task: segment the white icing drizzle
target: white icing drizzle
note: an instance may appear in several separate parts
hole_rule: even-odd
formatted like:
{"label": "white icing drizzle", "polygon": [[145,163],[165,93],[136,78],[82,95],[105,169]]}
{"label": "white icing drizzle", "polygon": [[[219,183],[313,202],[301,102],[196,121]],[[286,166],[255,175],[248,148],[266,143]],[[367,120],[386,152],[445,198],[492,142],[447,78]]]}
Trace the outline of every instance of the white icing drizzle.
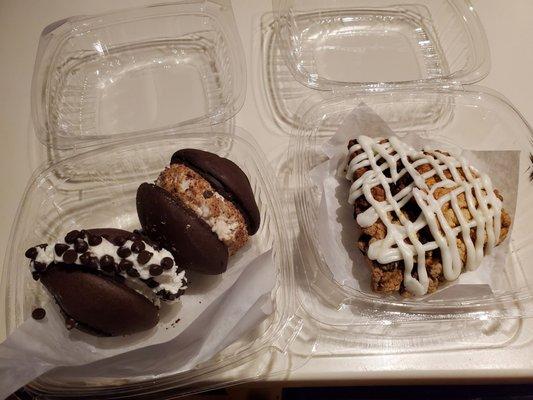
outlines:
{"label": "white icing drizzle", "polygon": [[[371,241],[367,254],[369,258],[383,264],[404,260],[404,287],[413,294],[422,295],[428,292],[429,282],[426,269],[426,252],[440,248],[444,278],[449,281],[457,279],[463,268],[473,270],[478,267],[485,252],[489,253],[497,244],[500,236],[502,203],[495,194],[490,177],[478,172],[463,160],[429,149],[417,151],[395,137],[385,138],[372,138],[360,135],[357,143],[349,148],[349,157],[362,150],[347,165],[346,176],[351,182],[348,201],[352,205],[360,196],[364,196],[370,207],[356,217],[360,227],[368,227],[381,220],[388,231],[384,239]],[[401,209],[413,197],[422,212],[414,222],[410,221]],[[390,184],[395,183],[407,173],[413,181],[393,197]],[[448,202],[457,219],[458,225],[452,228],[445,218],[442,208]],[[428,225],[434,240],[427,243],[420,243],[417,232]],[[467,220],[460,207],[458,197],[464,195],[472,219]],[[456,240],[460,234],[466,250],[466,262],[463,266]],[[379,186],[384,189],[386,201],[376,201],[371,190]],[[450,188],[450,192],[437,199],[434,194],[438,188]],[[429,188],[426,180],[436,174],[441,180]],[[361,177],[354,179],[355,171],[364,167],[371,167]],[[428,163],[432,168],[424,173],[418,172],[416,168]],[[471,229],[476,229],[476,241],[472,241],[470,233]],[[416,262],[418,278],[411,276]],[[393,215],[400,223],[393,223]],[[459,168],[463,171],[464,179],[459,172]],[[452,178],[444,175],[447,170]],[[384,174],[387,169],[389,177]]]}
{"label": "white icing drizzle", "polygon": [[[178,273],[178,267],[171,253],[165,249],[157,250],[144,241],[145,249],[153,254],[147,264],[141,265],[137,259],[138,254],[132,252],[128,257],[122,258],[118,256],[117,251],[120,247],[124,247],[131,248],[132,240],[127,240],[123,246],[117,246],[103,237],[101,243],[95,246],[89,246],[87,251],[99,259],[105,255],[112,256],[117,265],[122,259],[130,261],[139,274],[139,278],[130,277],[125,271],[118,271],[116,272],[125,277],[127,281],[137,281],[140,279],[147,279],[151,278],[160,284],[156,287],[150,289],[155,293],[164,290],[176,295],[181,291],[187,289],[187,279],[183,270]],[[63,255],[58,256],[54,249],[54,245],[47,245],[44,247],[36,246],[37,254],[35,261],[31,261],[30,266],[32,272],[36,271],[34,267],[35,262],[39,262],[48,266],[53,263],[60,263],[64,262]],[[150,265],[155,264],[161,265],[162,259],[168,257],[174,261],[174,265],[168,270],[163,269],[162,273],[157,276],[152,276],[149,271]],[[72,264],[82,265],[80,258],[81,254],[78,254],[76,261]],[[74,244],[61,243],[67,245],[70,249],[74,250]]]}

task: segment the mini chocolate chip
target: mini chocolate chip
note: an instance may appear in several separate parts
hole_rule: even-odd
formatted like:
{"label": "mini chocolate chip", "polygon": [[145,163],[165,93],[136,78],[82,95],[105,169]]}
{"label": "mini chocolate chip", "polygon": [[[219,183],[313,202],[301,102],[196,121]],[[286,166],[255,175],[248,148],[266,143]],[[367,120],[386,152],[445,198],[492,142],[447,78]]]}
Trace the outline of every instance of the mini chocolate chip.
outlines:
{"label": "mini chocolate chip", "polygon": [[78,256],[75,250],[71,249],[68,249],[63,255],[63,261],[68,264],[76,263],[74,262],[76,261]]}
{"label": "mini chocolate chip", "polygon": [[91,254],[90,252],[85,252],[79,256],[80,261],[82,265],[86,265],[90,262]]}
{"label": "mini chocolate chip", "polygon": [[39,272],[35,271],[33,271],[32,274],[33,279],[36,281],[38,281],[40,277],[40,276]]}
{"label": "mini chocolate chip", "polygon": [[166,298],[166,300],[171,301],[175,300],[176,299],[176,295],[172,293],[167,293]]}
{"label": "mini chocolate chip", "polygon": [[46,315],[46,311],[42,308],[37,308],[32,311],[32,318],[36,320],[42,320]]}
{"label": "mini chocolate chip", "polygon": [[102,241],[102,237],[97,235],[89,234],[88,235],[88,242],[90,246],[98,246]]}
{"label": "mini chocolate chip", "polygon": [[55,244],[54,248],[56,255],[60,257],[63,255],[65,251],[69,249],[69,245],[61,243],[56,243],[58,244]]}
{"label": "mini chocolate chip", "polygon": [[128,260],[123,259],[119,262],[118,266],[120,271],[125,271],[134,266],[132,262]]}
{"label": "mini chocolate chip", "polygon": [[132,243],[131,248],[132,252],[137,253],[139,253],[145,249],[145,245],[143,241],[137,240]]}
{"label": "mini chocolate chip", "polygon": [[161,261],[161,265],[163,269],[168,270],[172,268],[174,264],[174,262],[172,258],[168,257],[164,257]]}
{"label": "mini chocolate chip", "polygon": [[69,232],[68,232],[66,236],[65,237],[65,242],[69,244],[73,244],[74,243],[76,239],[80,237],[80,232],[77,230],[73,230]]}
{"label": "mini chocolate chip", "polygon": [[158,287],[161,284],[152,278],[150,278],[145,280],[144,281],[144,282],[148,287],[153,289],[154,288]]}
{"label": "mini chocolate chip", "polygon": [[131,251],[129,248],[125,247],[120,247],[117,251],[117,255],[122,258],[126,258],[130,256],[131,255]]}
{"label": "mini chocolate chip", "polygon": [[87,231],[83,229],[79,231],[81,232],[80,233],[78,237],[81,239],[85,239],[87,234]]}
{"label": "mini chocolate chip", "polygon": [[157,264],[151,264],[149,267],[149,272],[151,276],[158,276],[162,274],[163,272],[163,267]]}
{"label": "mini chocolate chip", "polygon": [[105,254],[107,255],[103,255],[100,259],[100,264],[103,266],[108,266],[114,264],[114,259],[111,255]]}
{"label": "mini chocolate chip", "polygon": [[142,265],[146,264],[151,258],[153,254],[153,253],[150,252],[145,250],[142,250],[139,254],[137,258],[137,261]]}
{"label": "mini chocolate chip", "polygon": [[111,255],[105,255],[100,258],[100,267],[104,272],[113,273],[115,270],[115,264],[114,259]]}
{"label": "mini chocolate chip", "polygon": [[138,271],[135,268],[131,267],[129,268],[128,268],[126,272],[128,276],[133,277],[139,277],[140,275]]}
{"label": "mini chocolate chip", "polygon": [[206,199],[211,198],[213,196],[213,192],[209,190],[207,190],[203,192],[203,197]]}
{"label": "mini chocolate chip", "polygon": [[114,238],[113,243],[117,246],[121,247],[122,246],[126,243],[127,239],[127,238],[122,236],[118,236]]}
{"label": "mini chocolate chip", "polygon": [[42,272],[46,270],[47,266],[47,264],[40,262],[34,262],[34,269],[39,272]]}
{"label": "mini chocolate chip", "polygon": [[81,264],[89,268],[93,269],[97,269],[98,267],[98,258],[90,253],[91,252],[86,252],[79,256]]}
{"label": "mini chocolate chip", "polygon": [[71,330],[77,326],[77,322],[72,318],[68,317],[65,321],[66,327],[69,330]]}
{"label": "mini chocolate chip", "polygon": [[82,239],[77,238],[74,244],[74,248],[77,253],[83,253],[87,251],[88,249],[88,243]]}
{"label": "mini chocolate chip", "polygon": [[129,240],[131,240],[133,242],[137,241],[142,240],[141,236],[138,234],[134,233],[130,235]]}
{"label": "mini chocolate chip", "polygon": [[27,249],[25,253],[25,256],[30,259],[34,261],[38,254],[38,251],[36,247],[32,247],[28,249]]}

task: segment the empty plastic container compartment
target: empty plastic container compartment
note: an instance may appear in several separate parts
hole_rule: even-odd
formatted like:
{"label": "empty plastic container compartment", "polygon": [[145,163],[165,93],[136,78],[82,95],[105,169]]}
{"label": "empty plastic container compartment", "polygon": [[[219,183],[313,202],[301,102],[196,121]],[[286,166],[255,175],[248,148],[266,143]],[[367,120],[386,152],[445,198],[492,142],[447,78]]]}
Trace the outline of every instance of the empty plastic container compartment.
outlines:
{"label": "empty plastic container compartment", "polygon": [[326,2],[315,0],[273,0],[273,6],[278,18],[280,47],[288,67],[299,82],[315,89],[327,90],[379,85],[384,86],[431,83],[440,81],[470,83],[480,80],[488,73],[490,56],[487,42],[477,16],[468,2],[463,0],[419,0],[415,2],[398,0],[335,0]]}
{"label": "empty plastic container compartment", "polygon": [[35,130],[40,141],[49,146],[60,149],[79,148],[108,141],[147,135],[191,125],[211,125],[228,120],[242,107],[246,81],[244,59],[229,2],[197,1],[152,6],[87,17],[72,17],[50,25],[43,32],[38,51],[32,86],[32,113]]}

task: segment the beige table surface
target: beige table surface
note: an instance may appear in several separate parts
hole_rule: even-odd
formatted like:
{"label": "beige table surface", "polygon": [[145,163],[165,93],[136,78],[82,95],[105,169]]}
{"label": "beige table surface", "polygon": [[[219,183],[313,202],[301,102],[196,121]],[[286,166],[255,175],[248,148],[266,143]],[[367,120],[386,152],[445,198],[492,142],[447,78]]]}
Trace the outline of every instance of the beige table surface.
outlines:
{"label": "beige table surface", "polygon": [[[143,0],[31,0],[0,0],[0,243],[0,260],[3,260],[13,218],[27,181],[37,162],[34,149],[38,146],[34,137],[29,134],[30,120],[30,84],[39,35],[44,26],[56,20],[73,15],[86,14],[151,3]],[[400,355],[345,357],[321,357],[311,360],[293,373],[277,378],[297,383],[305,382],[366,383],[375,381],[400,382],[475,379],[491,382],[499,380],[533,380],[533,321],[524,320],[514,338],[507,346],[493,349]],[[523,114],[527,120],[533,121],[533,82],[531,75],[533,60],[533,48],[531,44],[533,5],[532,0],[475,0],[474,4],[484,25],[490,45],[492,65],[490,74],[480,84],[497,90],[506,96]],[[251,31],[258,16],[270,10],[270,0],[233,0],[234,10],[247,58],[248,74],[248,91],[245,105],[237,117],[237,124],[253,133],[268,155],[285,143],[285,138],[269,135],[259,115],[251,87],[253,78],[251,57],[253,37]],[[0,318],[0,339],[5,336],[2,318]]]}

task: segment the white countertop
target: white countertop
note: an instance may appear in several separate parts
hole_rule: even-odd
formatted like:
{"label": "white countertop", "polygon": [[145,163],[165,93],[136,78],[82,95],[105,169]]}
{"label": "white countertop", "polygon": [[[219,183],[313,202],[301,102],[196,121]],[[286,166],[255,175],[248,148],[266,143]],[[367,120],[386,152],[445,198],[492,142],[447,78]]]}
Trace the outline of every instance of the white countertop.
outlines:
{"label": "white countertop", "polygon": [[[111,8],[121,8],[152,3],[144,0],[116,0],[112,2],[104,0],[67,0],[27,1],[8,0],[0,2],[0,51],[1,56],[0,79],[0,135],[2,142],[0,149],[0,193],[0,259],[3,260],[11,224],[23,191],[32,171],[36,166],[35,148],[39,146],[30,131],[30,86],[35,54],[41,29],[50,23],[67,16],[107,11]],[[479,379],[489,382],[496,380],[533,379],[533,321],[521,321],[518,331],[505,346],[475,350],[416,353],[412,354],[346,357],[316,357],[292,373],[276,377],[271,380],[288,380],[295,384],[312,381],[319,384],[368,383],[385,380],[392,382]],[[529,121],[533,121],[533,81],[530,77],[533,54],[530,43],[533,30],[530,17],[533,13],[533,2],[528,0],[476,0],[474,4],[485,28],[490,45],[492,66],[490,74],[480,84],[497,90],[507,97]],[[251,87],[253,76],[251,59],[253,40],[258,37],[250,33],[259,16],[271,8],[271,0],[233,0],[234,11],[246,54],[248,70],[248,90],[245,105],[237,117],[237,124],[253,133],[267,154],[287,142],[285,138],[269,134],[260,117]],[[0,338],[4,337],[4,327],[0,324]]]}

